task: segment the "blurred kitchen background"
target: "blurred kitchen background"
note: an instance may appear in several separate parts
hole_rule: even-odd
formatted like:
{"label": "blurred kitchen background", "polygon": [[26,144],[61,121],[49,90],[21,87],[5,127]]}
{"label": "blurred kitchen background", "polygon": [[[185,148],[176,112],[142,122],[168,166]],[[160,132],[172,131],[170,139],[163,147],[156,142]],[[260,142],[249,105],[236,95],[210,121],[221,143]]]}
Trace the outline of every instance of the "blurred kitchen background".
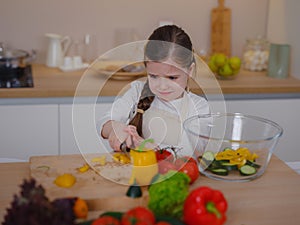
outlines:
{"label": "blurred kitchen background", "polygon": [[[108,50],[125,41],[132,40],[145,40],[159,24],[174,23],[184,28],[191,36],[195,49],[198,53],[203,52],[209,52],[210,40],[210,17],[211,9],[217,6],[219,0],[189,0],[185,1],[179,0],[154,0],[150,1],[140,0],[117,1],[113,0],[54,0],[50,1],[30,0],[1,0],[0,15],[0,40],[12,47],[29,51],[33,49],[37,51],[37,57],[36,62],[44,63],[48,44],[44,33],[53,33],[70,36],[73,41],[73,51],[82,51],[81,46],[88,43],[90,47],[88,57],[94,57],[102,54]],[[241,56],[247,39],[259,36],[265,37],[272,42],[289,43],[292,47],[292,60],[300,60],[300,47],[298,39],[299,16],[297,10],[300,6],[299,0],[225,0],[225,6],[232,10],[232,55]],[[291,74],[298,74],[300,79],[299,65],[291,61]]]}

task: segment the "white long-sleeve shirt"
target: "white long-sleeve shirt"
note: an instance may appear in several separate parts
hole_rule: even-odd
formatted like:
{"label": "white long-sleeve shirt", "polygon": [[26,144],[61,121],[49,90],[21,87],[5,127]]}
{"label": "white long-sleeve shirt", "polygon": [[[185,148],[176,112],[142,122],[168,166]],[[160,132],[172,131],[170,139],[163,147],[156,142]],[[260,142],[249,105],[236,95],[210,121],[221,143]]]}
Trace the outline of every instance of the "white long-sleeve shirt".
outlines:
{"label": "white long-sleeve shirt", "polygon": [[[106,115],[100,119],[100,129],[102,129],[103,124],[109,120],[113,120],[122,122],[127,124],[133,117],[135,115],[137,106],[144,84],[144,82],[140,81],[133,81],[128,91],[118,98],[113,104],[110,112],[106,113]],[[190,92],[187,92],[186,95],[188,99],[187,113],[186,117],[188,118],[200,114],[205,114],[209,113],[209,105],[207,101],[202,97]],[[149,108],[154,107],[168,112],[171,114],[178,115],[181,110],[181,106],[182,98],[177,99],[169,102],[163,101],[156,97]],[[186,144],[189,138],[185,130],[183,130],[181,139],[177,147],[181,148],[186,149]]]}

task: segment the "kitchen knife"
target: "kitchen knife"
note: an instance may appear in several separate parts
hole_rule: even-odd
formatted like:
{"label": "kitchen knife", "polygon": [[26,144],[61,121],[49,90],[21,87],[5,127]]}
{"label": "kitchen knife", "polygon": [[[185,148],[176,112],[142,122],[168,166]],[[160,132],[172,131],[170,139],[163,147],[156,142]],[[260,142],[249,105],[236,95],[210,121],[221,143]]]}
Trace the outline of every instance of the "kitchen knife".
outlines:
{"label": "kitchen knife", "polygon": [[129,153],[131,149],[132,148],[127,147],[127,145],[125,141],[123,142],[122,142],[120,146],[120,150],[128,156],[130,157]]}

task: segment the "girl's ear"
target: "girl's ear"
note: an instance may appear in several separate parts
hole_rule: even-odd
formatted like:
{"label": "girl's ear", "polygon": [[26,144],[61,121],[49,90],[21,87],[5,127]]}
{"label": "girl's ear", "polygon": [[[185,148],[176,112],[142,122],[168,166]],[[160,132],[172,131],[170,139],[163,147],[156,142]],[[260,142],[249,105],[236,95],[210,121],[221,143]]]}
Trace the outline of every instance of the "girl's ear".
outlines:
{"label": "girl's ear", "polygon": [[195,70],[195,63],[193,62],[189,68],[188,72],[189,76],[189,77],[193,77],[192,76]]}

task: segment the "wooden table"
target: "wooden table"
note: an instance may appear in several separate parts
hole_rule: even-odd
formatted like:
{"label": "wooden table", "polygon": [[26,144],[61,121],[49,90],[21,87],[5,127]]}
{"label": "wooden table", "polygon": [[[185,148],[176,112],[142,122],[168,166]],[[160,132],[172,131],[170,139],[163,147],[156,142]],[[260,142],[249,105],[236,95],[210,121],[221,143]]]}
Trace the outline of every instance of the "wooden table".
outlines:
{"label": "wooden table", "polygon": [[[265,225],[288,224],[286,225],[300,224],[300,176],[292,170],[282,161],[275,156],[273,156],[265,174],[261,177],[253,181],[240,183],[234,182],[228,182],[212,180],[202,176],[190,187],[192,189],[198,186],[203,186],[207,185],[215,189],[222,190],[228,201],[229,207],[227,214],[228,219],[226,224],[231,225],[248,225],[252,224],[258,225],[260,224]],[[29,163],[2,163],[0,166],[0,177],[1,181],[0,190],[0,216],[2,221],[5,214],[5,208],[7,208],[12,200],[13,194],[19,193],[19,186],[24,178],[30,178]],[[102,188],[100,192],[109,193],[108,187],[114,185],[113,189],[117,191],[114,196],[123,195],[128,188],[123,185],[118,185],[103,179],[103,184],[97,188]]]}

